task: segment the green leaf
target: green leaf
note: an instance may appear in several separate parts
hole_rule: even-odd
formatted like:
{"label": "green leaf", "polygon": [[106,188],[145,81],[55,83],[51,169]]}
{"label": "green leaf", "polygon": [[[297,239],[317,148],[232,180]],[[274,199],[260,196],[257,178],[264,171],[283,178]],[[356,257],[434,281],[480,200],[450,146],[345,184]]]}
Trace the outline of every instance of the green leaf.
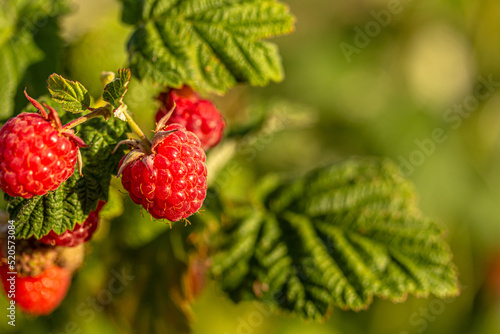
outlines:
{"label": "green leaf", "polygon": [[294,18],[290,14],[286,6],[273,0],[264,1],[260,0],[232,1],[193,0],[185,1],[159,0],[153,1],[123,0],[123,13],[122,18],[124,22],[136,25],[136,29],[129,41],[128,46],[132,73],[139,78],[149,78],[158,83],[178,88],[183,84],[189,85],[200,91],[222,93],[236,84],[240,82],[262,87],[272,81],[280,81],[283,77],[283,71],[277,47],[273,44],[261,40],[291,32],[294,28]]}
{"label": "green leaf", "polygon": [[81,137],[90,147],[80,149],[83,160],[83,177],[80,176],[76,167],[74,174],[56,190],[43,196],[39,196],[29,199],[6,197],[9,203],[7,208],[11,218],[15,221],[17,238],[41,237],[47,234],[53,229],[56,234],[61,234],[67,229],[73,229],[75,224],[83,222],[91,211],[96,208],[98,200],[108,201],[109,187],[112,175],[117,173],[119,161],[123,156],[123,150],[118,150],[115,154],[111,153],[117,142],[126,138],[125,134],[128,130],[128,124],[114,118],[107,121],[101,118],[94,118],[79,126],[77,130]]}
{"label": "green leaf", "polygon": [[[2,74],[0,77],[0,119],[10,117],[15,109],[16,104],[14,100],[19,91],[23,91],[26,84],[25,78],[27,74],[27,69],[32,65],[43,60],[44,54],[35,42],[36,38],[44,33],[50,25],[48,22],[67,12],[68,8],[65,0],[37,0],[31,1],[23,0],[17,1],[9,0],[2,2],[0,14],[0,71]],[[22,106],[24,106],[25,100],[24,98]]]}
{"label": "green leaf", "polygon": [[130,81],[131,75],[130,69],[119,69],[118,73],[118,77],[116,78],[105,86],[103,94],[103,99],[107,102],[111,104],[115,109],[119,108],[122,103]]}
{"label": "green leaf", "polygon": [[2,74],[0,77],[0,118],[6,118],[10,116],[14,108],[14,99],[18,85],[22,78],[23,73],[30,64],[40,59],[42,55],[38,47],[34,44],[32,40],[28,38],[25,43],[7,43],[0,48],[0,71]]}
{"label": "green leaf", "polygon": [[68,80],[55,73],[48,78],[48,88],[54,101],[61,104],[64,109],[73,113],[78,113],[87,110],[90,105],[90,96],[86,88],[80,82]]}
{"label": "green leaf", "polygon": [[212,271],[224,290],[236,301],[254,299],[275,303],[281,308],[311,319],[323,320],[332,306],[354,310],[367,309],[374,296],[401,303],[409,294],[425,297],[431,294],[440,297],[456,296],[459,292],[457,275],[449,248],[444,240],[442,229],[431,220],[424,218],[416,207],[413,188],[400,174],[396,165],[386,161],[367,159],[350,161],[335,166],[323,168],[295,181],[276,187],[276,180],[266,183],[267,191],[261,196],[266,205],[250,212],[248,216],[225,226],[219,241],[219,253],[214,256]]}
{"label": "green leaf", "polygon": [[78,177],[74,175],[55,191],[51,192],[44,196],[38,196],[28,200],[19,197],[13,198],[6,196],[9,203],[7,208],[11,217],[15,221],[17,238],[27,238],[31,237],[40,238],[48,233],[52,230],[59,234],[63,233],[67,229],[72,229],[76,223],[80,223],[84,221],[86,217],[78,195],[81,189],[77,184]]}

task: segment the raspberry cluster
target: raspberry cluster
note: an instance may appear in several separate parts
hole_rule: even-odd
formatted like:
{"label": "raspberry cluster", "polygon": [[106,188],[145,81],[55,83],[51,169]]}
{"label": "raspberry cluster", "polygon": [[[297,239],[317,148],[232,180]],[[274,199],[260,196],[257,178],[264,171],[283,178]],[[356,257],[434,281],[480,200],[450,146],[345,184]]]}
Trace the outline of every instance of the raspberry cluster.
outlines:
{"label": "raspberry cluster", "polygon": [[[164,114],[160,109],[154,137],[151,142],[142,135],[143,141],[127,140],[117,144],[128,143],[135,148],[121,160],[118,175],[122,175],[122,183],[134,202],[141,205],[155,218],[174,222],[189,217],[200,209],[206,196],[207,180],[206,156],[204,150],[216,145],[221,139],[225,123],[219,112],[210,101],[202,99],[189,88],[170,91],[164,105],[172,109]],[[79,148],[87,145],[76,136],[71,128],[89,118],[82,117],[63,126],[56,111],[48,105],[42,105],[24,93],[39,113],[22,113],[8,120],[0,130],[0,188],[10,196],[27,198],[44,195],[50,191],[54,191],[74,173],[77,162],[81,173]],[[14,299],[21,309],[32,315],[46,315],[59,306],[68,290],[73,273],[83,262],[84,244],[91,239],[98,226],[99,213],[106,202],[99,201],[97,206],[82,223],[59,235],[52,230],[38,240],[34,238],[20,240],[16,247],[15,276],[16,293]],[[0,277],[7,296],[11,288],[12,266],[2,254],[6,254],[6,237],[0,221]]]}

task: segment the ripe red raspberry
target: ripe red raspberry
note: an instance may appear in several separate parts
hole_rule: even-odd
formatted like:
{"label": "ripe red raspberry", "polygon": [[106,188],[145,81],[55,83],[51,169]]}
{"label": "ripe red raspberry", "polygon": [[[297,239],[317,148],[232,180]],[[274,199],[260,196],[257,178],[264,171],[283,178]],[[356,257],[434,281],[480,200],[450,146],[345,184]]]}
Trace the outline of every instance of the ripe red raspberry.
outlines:
{"label": "ripe red raspberry", "polygon": [[85,145],[82,140],[75,136],[73,130],[63,129],[56,111],[52,108],[45,105],[50,111],[49,115],[39,103],[28,96],[25,91],[26,96],[34,106],[38,109],[41,113],[22,113],[6,122],[0,130],[0,188],[10,196],[20,196],[26,198],[30,198],[36,195],[43,195],[56,189],[73,174],[79,152],[78,147],[84,147]]}
{"label": "ripe red raspberry", "polygon": [[122,183],[134,202],[141,205],[156,219],[161,219],[165,218],[171,221],[176,221],[189,216],[198,211],[202,205],[206,195],[207,185],[206,181],[207,171],[205,164],[205,154],[200,145],[200,141],[193,133],[188,131],[181,124],[172,124],[163,128],[164,122],[160,122],[151,149],[152,153],[145,153],[137,149],[130,152],[122,161],[119,174],[122,174]]}
{"label": "ripe red raspberry", "polygon": [[9,298],[15,300],[16,304],[25,312],[34,315],[45,315],[50,313],[60,305],[66,294],[70,284],[71,276],[70,272],[65,269],[55,265],[50,267],[37,276],[27,276],[23,277],[13,274],[9,274],[8,265],[3,262],[0,266],[0,274],[2,281],[4,290]]}
{"label": "ripe red raspberry", "polygon": [[99,213],[102,208],[106,203],[106,202],[99,200],[96,210],[91,212],[85,221],[81,224],[76,224],[73,230],[67,230],[63,233],[61,235],[57,235],[52,229],[49,234],[44,236],[40,240],[40,242],[54,246],[74,247],[83,243],[90,241],[92,237],[98,226]]}
{"label": "ripe red raspberry", "polygon": [[167,93],[161,93],[158,99],[162,104],[156,115],[157,122],[173,108],[175,102],[175,109],[167,124],[173,124],[177,123],[183,125],[187,130],[192,132],[197,135],[201,142],[202,149],[206,150],[218,144],[222,138],[225,125],[224,119],[211,101],[202,99],[189,87],[186,86],[178,90],[174,89]]}

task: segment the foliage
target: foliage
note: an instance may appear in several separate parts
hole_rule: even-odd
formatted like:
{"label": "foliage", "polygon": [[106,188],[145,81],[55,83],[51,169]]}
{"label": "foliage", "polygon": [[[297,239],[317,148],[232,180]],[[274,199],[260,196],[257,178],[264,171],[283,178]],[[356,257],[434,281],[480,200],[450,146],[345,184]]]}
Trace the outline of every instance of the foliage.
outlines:
{"label": "foliage", "polygon": [[61,104],[63,109],[75,113],[85,111],[90,105],[90,96],[86,88],[78,82],[67,80],[55,73],[48,78],[48,88],[54,101]]}
{"label": "foliage", "polygon": [[1,2],[0,19],[0,71],[2,74],[0,81],[0,119],[8,117],[14,111],[14,98],[18,92],[23,88],[19,86],[29,66],[43,59],[44,53],[35,40],[38,33],[42,34],[45,28],[52,29],[49,23],[51,17],[57,17],[68,12],[68,7],[65,0],[52,0],[20,1],[9,0]]}
{"label": "foliage", "polygon": [[[83,149],[83,178],[77,171],[54,192],[27,200],[5,196],[10,216],[15,222],[17,238],[41,237],[53,230],[59,234],[84,220],[100,199],[111,203],[102,212],[107,224],[122,214],[123,225],[113,224],[104,232],[101,254],[110,255],[98,260],[104,266],[123,264],[136,269],[137,277],[126,302],[108,311],[124,322],[125,305],[133,304],[136,312],[126,326],[135,330],[165,332],[173,328],[180,332],[189,332],[191,297],[185,282],[193,258],[205,261],[205,242],[211,241],[211,275],[233,301],[258,300],[306,319],[325,320],[335,306],[349,311],[367,309],[375,297],[401,303],[409,296],[449,298],[459,293],[457,274],[442,228],[419,211],[413,187],[389,160],[358,158],[320,168],[301,177],[261,176],[266,173],[250,163],[243,167],[256,169],[240,190],[244,195],[236,199],[220,195],[228,178],[227,167],[237,165],[242,151],[250,152],[253,160],[263,148],[254,149],[256,145],[267,144],[278,131],[307,128],[315,117],[309,109],[301,115],[279,114],[287,103],[279,103],[257,116],[255,110],[240,112],[243,103],[237,100],[237,110],[227,114],[229,127],[225,140],[208,154],[208,182],[213,192],[206,201],[203,213],[190,218],[192,226],[182,230],[178,223],[172,231],[162,222],[145,222],[138,210],[120,195],[120,187],[109,186],[124,153],[121,148],[111,153],[116,144],[125,138],[130,128],[118,118],[89,120],[76,128],[78,135],[90,146]],[[93,106],[88,90],[79,82],[68,80],[54,72],[47,81],[53,105],[66,121],[75,120],[73,113],[126,111],[125,98],[132,75],[147,82],[138,88],[147,87],[144,99],[135,99],[133,114],[154,119],[141,108],[156,97],[149,89],[161,87],[178,88],[187,84],[202,93],[224,94],[238,84],[262,86],[283,80],[284,73],[278,47],[266,39],[293,32],[295,21],[287,6],[274,0],[122,0],[122,20],[133,30],[127,45],[130,69],[119,69],[115,79],[105,85],[99,106]],[[46,15],[57,22],[67,9],[63,0],[38,0],[33,2],[8,0],[0,16],[0,68],[4,75],[0,80],[0,117],[8,117],[15,111],[14,99],[30,65],[48,56],[35,42],[33,26],[26,23]],[[243,115],[243,124],[235,124],[233,114]],[[351,148],[346,141],[339,141],[343,153]],[[204,239],[195,246],[191,241],[196,238]],[[308,133],[309,140],[321,140]],[[285,172],[297,172],[296,165]],[[316,159],[307,166],[320,164]]]}
{"label": "foliage", "polygon": [[135,26],[135,30],[128,43],[128,50],[130,54],[130,66],[134,75],[142,79],[147,77],[160,84],[178,88],[185,84],[192,86],[198,91],[223,93],[238,83],[247,83],[258,86],[266,85],[271,81],[281,81],[284,75],[276,45],[261,40],[271,37],[292,32],[294,20],[289,13],[287,7],[273,0],[221,1],[197,0],[181,1],[159,0],[153,1],[123,0],[124,7],[122,20]]}
{"label": "foliage", "polygon": [[123,99],[127,91],[131,76],[131,73],[129,69],[120,69],[118,72],[118,78],[116,78],[106,85],[103,92],[103,100],[111,104],[114,110],[120,107],[123,102]]}
{"label": "foliage", "polygon": [[403,301],[409,293],[425,297],[431,293],[439,297],[452,297],[458,294],[457,274],[451,261],[451,253],[443,238],[443,231],[432,221],[423,217],[416,207],[414,191],[409,183],[401,177],[396,166],[386,161],[363,159],[349,161],[335,166],[322,168],[303,177],[283,185],[274,179],[263,183],[264,192],[259,194],[261,206],[254,208],[247,214],[224,227],[225,234],[221,237],[219,253],[215,256],[212,271],[216,279],[235,301],[254,299],[270,302],[306,318],[323,319],[332,305],[347,309],[359,310],[367,308],[374,295],[397,302]]}

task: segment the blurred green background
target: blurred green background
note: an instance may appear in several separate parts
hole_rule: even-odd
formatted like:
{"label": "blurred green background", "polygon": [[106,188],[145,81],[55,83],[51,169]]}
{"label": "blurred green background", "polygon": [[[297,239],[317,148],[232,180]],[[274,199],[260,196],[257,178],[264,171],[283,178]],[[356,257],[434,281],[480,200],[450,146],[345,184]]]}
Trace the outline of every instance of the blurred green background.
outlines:
{"label": "blurred green background", "polygon": [[[288,315],[271,313],[268,308],[252,303],[233,304],[209,281],[191,309],[177,291],[184,284],[176,279],[175,271],[186,266],[186,253],[170,245],[182,244],[191,227],[176,226],[171,230],[161,222],[151,222],[148,215],[142,216],[129,199],[125,201],[125,214],[111,221],[103,222],[94,241],[90,244],[84,266],[75,277],[67,298],[59,309],[48,317],[36,319],[18,315],[16,329],[7,325],[5,319],[0,322],[1,333],[186,333],[186,319],[191,319],[193,331],[198,334],[323,333],[393,333],[397,334],[420,333],[500,333],[500,2],[493,0],[423,0],[419,1],[355,0],[328,1],[314,0],[288,0],[291,10],[297,16],[296,33],[274,40],[280,47],[286,74],[285,82],[262,88],[236,87],[224,97],[214,97],[232,129],[253,120],[252,106],[274,104],[310,114],[301,128],[274,134],[257,146],[255,159],[242,159],[237,173],[229,173],[220,195],[230,198],[245,198],[247,188],[268,172],[293,173],[308,170],[326,163],[351,156],[387,156],[399,163],[406,161],[413,165],[402,165],[420,193],[422,211],[445,226],[459,272],[463,291],[460,297],[450,300],[408,298],[402,305],[376,299],[369,310],[357,313],[334,309],[331,318],[323,324],[307,323]],[[119,4],[111,0],[74,1],[73,12],[64,18],[62,35],[68,43],[64,48],[66,63],[62,68],[44,68],[46,76],[57,70],[84,84],[95,97],[101,92],[100,70],[115,71],[126,64],[125,42],[131,30],[119,23]],[[127,103],[143,128],[152,128],[156,105],[152,97],[158,89],[132,81]],[[492,81],[490,95],[462,114],[456,113],[457,105],[471,103],[482,80]],[[119,293],[106,294],[108,283],[117,270],[135,276]],[[92,298],[107,298],[105,306],[92,307]],[[442,132],[440,143],[432,140],[435,129]],[[0,296],[0,309],[8,302]]]}

